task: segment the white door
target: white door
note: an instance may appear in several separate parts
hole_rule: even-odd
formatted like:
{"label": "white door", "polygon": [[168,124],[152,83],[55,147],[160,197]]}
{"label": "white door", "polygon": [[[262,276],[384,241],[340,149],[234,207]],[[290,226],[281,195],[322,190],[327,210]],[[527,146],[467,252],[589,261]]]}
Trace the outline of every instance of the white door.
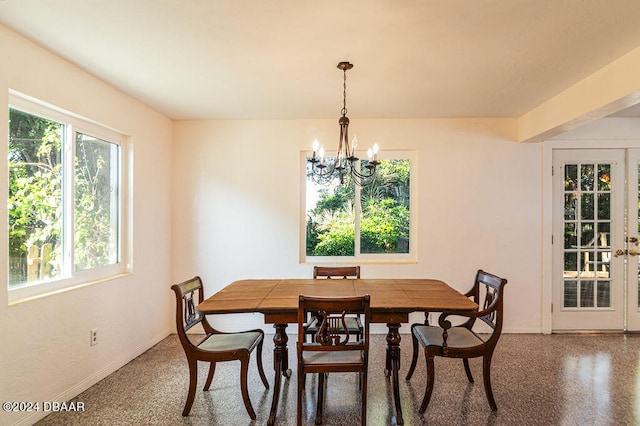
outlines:
{"label": "white door", "polygon": [[588,150],[554,150],[553,157],[553,287],[552,327],[553,331],[570,330],[640,330],[640,316],[638,312],[638,225],[639,209],[638,202],[640,154],[638,150],[610,149],[592,149]]}

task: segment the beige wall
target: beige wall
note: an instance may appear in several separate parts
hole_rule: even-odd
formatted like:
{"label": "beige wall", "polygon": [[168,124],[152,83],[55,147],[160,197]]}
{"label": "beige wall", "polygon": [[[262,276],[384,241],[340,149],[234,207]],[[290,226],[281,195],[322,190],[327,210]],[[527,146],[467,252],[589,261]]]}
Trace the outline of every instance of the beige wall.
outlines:
{"label": "beige wall", "polygon": [[[170,185],[172,121],[3,27],[0,28],[0,117],[7,117],[8,90],[13,89],[116,129],[131,137],[135,171],[131,181],[133,244],[133,273],[128,276],[9,307],[7,299],[7,274],[3,274],[0,293],[0,401],[66,401],[138,355],[173,331],[172,317],[173,297],[169,289],[171,272],[170,245]],[[31,424],[45,414],[41,411],[37,413],[0,413],[0,424]],[[7,161],[0,161],[0,198],[7,199]],[[0,208],[0,235],[6,236],[6,202],[1,202]],[[7,271],[7,244],[0,244],[0,270]],[[89,346],[89,331],[95,327],[99,328],[99,345]],[[0,134],[8,135],[7,122],[0,119]],[[6,159],[6,141],[1,152]]]}
{"label": "beige wall", "polygon": [[[351,131],[357,134],[361,147],[377,141],[383,149],[394,150],[408,149],[417,150],[418,262],[414,264],[362,264],[362,277],[430,277],[444,279],[462,291],[468,288],[476,270],[482,268],[508,278],[506,317],[506,332],[541,332],[541,250],[542,144],[518,144],[505,139],[515,124],[512,119],[489,119],[363,120],[352,118]],[[267,277],[305,277],[311,275],[312,265],[299,263],[301,191],[300,151],[309,149],[314,138],[319,138],[329,148],[338,142],[337,120],[226,121],[177,121],[175,128],[173,183],[174,203],[173,240],[174,280],[186,279],[193,274],[202,275],[209,294],[236,279]],[[234,318],[233,322],[220,318],[219,325],[230,327],[261,326],[261,316]]]}

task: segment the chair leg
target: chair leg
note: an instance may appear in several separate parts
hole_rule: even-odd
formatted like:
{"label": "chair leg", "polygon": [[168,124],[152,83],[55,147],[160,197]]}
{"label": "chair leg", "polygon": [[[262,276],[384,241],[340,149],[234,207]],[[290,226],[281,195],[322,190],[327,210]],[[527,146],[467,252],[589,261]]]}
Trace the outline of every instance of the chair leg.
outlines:
{"label": "chair leg", "polygon": [[323,407],[324,401],[325,373],[318,373],[318,385],[317,404],[315,421],[315,425],[322,425]]}
{"label": "chair leg", "polygon": [[427,376],[427,383],[424,397],[421,405],[419,411],[422,415],[424,413],[428,405],[433,391],[434,381],[434,360],[433,356],[426,356]]}
{"label": "chair leg", "polygon": [[197,384],[197,360],[193,359],[188,359],[189,373],[189,386],[187,398],[183,411],[182,416],[188,416],[191,409],[194,401],[196,388]]}
{"label": "chair leg", "polygon": [[412,329],[412,342],[413,346],[412,359],[411,364],[406,377],[406,380],[410,380],[415,370],[417,364],[418,354],[418,341],[414,334]]}
{"label": "chair leg", "polygon": [[269,384],[264,371],[263,366],[262,358],[263,340],[261,340],[257,347],[257,353],[256,358],[259,374],[264,385],[266,389],[269,389]]}
{"label": "chair leg", "polygon": [[361,410],[361,422],[362,426],[366,426],[367,401],[367,372],[365,371],[361,373],[362,377],[361,384],[362,382],[361,401],[362,405]]}
{"label": "chair leg", "polygon": [[305,387],[306,378],[306,374],[302,370],[301,365],[299,362],[297,373],[297,404],[296,425],[301,426],[302,424],[302,408],[303,400],[302,402],[303,391]]}
{"label": "chair leg", "polygon": [[467,377],[470,383],[474,383],[474,381],[470,368],[468,360],[468,358],[464,358],[463,361],[464,366]]}
{"label": "chair leg", "polygon": [[256,419],[256,415],[251,404],[248,393],[247,379],[248,371],[249,357],[240,359],[241,365],[241,388],[242,396],[244,403],[246,409],[251,419],[254,420]]}
{"label": "chair leg", "polygon": [[487,396],[488,401],[492,411],[497,411],[497,405],[494,398],[491,385],[490,372],[491,361],[492,357],[492,352],[483,357],[483,375],[485,391]]}
{"label": "chair leg", "polygon": [[204,391],[208,391],[212,382],[214,375],[216,367],[216,362],[210,362],[210,363],[208,375],[203,389]]}

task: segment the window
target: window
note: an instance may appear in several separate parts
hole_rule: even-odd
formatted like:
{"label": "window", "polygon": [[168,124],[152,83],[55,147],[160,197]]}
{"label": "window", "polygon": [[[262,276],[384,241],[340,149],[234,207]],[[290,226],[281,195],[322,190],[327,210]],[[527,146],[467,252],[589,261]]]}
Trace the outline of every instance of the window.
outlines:
{"label": "window", "polygon": [[349,180],[342,185],[336,180],[324,184],[317,181],[311,173],[310,165],[306,162],[305,179],[306,183],[305,200],[304,260],[313,262],[384,261],[399,262],[416,261],[415,241],[411,238],[415,233],[412,228],[415,227],[415,208],[411,204],[411,196],[414,191],[412,175],[412,152],[401,153],[386,153],[377,169],[375,181],[371,185],[360,188]]}
{"label": "window", "polygon": [[104,278],[124,272],[122,246],[123,239],[122,214],[123,183],[122,150],[123,136],[74,116],[12,94],[9,109],[9,139],[8,148],[9,182],[8,216],[9,226],[9,278],[10,300],[21,299],[65,287]]}

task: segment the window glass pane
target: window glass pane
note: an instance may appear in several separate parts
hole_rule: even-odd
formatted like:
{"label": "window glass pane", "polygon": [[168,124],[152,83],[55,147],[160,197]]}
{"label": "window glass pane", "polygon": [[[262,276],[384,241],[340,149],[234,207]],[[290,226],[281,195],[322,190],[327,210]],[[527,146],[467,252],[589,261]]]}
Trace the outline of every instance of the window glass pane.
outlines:
{"label": "window glass pane", "polygon": [[77,132],[76,139],[74,241],[74,269],[78,271],[117,263],[119,259],[118,249],[119,245],[118,237],[119,233],[119,160],[118,145],[83,134]]}
{"label": "window glass pane", "polygon": [[61,275],[62,249],[62,154],[64,125],[11,108],[9,112],[9,150],[8,154],[9,176],[8,218],[9,224],[9,287],[28,282],[51,279]]}
{"label": "window glass pane", "polygon": [[410,203],[410,163],[408,159],[396,159],[394,160],[381,160],[376,172],[375,178],[372,184],[361,188],[361,207],[362,211],[360,225],[360,247],[361,253],[409,253]]}
{"label": "window glass pane", "polygon": [[[355,197],[355,187],[353,182],[341,185],[337,179],[327,183],[321,184],[315,181],[311,172],[311,165],[307,161],[306,200],[306,255],[311,256],[355,256],[355,207],[354,203]],[[328,162],[335,161],[330,158]]]}

